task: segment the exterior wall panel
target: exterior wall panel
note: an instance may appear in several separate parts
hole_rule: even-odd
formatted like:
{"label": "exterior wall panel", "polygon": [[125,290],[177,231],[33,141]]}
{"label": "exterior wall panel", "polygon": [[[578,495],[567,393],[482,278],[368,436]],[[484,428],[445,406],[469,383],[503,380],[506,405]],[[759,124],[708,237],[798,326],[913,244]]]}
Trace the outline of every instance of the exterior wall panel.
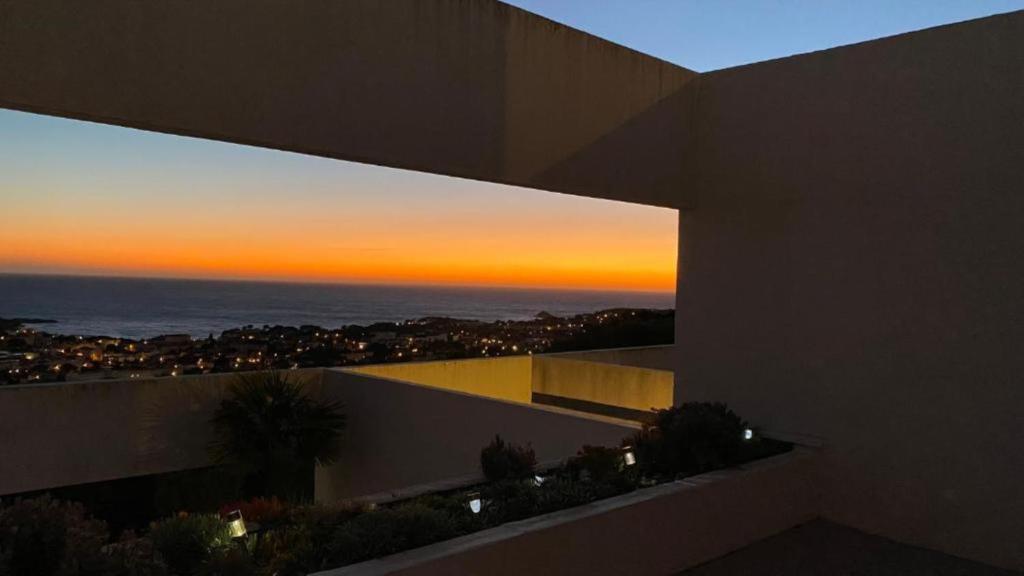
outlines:
{"label": "exterior wall panel", "polygon": [[700,152],[691,157],[690,178],[696,185],[695,208],[681,217],[681,263],[677,293],[677,397],[726,401],[745,417],[768,428],[823,438],[828,449],[823,463],[827,517],[868,532],[1009,568],[1024,569],[1024,489],[1024,458],[1019,457],[1024,364],[1024,304],[1019,287],[1024,285],[1024,195],[1024,11],[867,43],[701,75],[696,129]]}

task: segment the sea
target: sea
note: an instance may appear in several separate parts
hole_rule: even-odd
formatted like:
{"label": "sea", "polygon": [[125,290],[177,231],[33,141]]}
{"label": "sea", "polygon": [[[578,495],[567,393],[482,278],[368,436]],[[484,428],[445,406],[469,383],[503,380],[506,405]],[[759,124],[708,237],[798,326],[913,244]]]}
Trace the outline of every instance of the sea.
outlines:
{"label": "sea", "polygon": [[89,336],[107,336],[140,339],[165,334],[189,334],[200,337],[247,325],[315,325],[333,329],[344,325],[411,320],[431,316],[489,321],[528,319],[543,311],[560,317],[618,307],[673,309],[675,296],[670,293],[354,284],[311,284],[270,282],[26,275],[0,274],[0,318],[30,318],[56,321],[32,326],[48,333]]}

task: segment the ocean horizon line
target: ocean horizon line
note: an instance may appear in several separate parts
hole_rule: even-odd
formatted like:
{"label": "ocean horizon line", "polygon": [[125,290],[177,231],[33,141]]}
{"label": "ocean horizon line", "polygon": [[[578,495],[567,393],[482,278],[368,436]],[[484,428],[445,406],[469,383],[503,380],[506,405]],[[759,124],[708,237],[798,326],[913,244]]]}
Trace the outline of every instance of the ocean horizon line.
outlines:
{"label": "ocean horizon line", "polygon": [[318,326],[327,327],[441,317],[486,321],[527,319],[543,312],[562,317],[615,308],[674,309],[675,297],[670,293],[473,287],[271,282],[36,274],[0,274],[0,317],[56,320],[54,331],[66,334],[97,334],[132,338],[184,333],[203,336],[246,325]]}

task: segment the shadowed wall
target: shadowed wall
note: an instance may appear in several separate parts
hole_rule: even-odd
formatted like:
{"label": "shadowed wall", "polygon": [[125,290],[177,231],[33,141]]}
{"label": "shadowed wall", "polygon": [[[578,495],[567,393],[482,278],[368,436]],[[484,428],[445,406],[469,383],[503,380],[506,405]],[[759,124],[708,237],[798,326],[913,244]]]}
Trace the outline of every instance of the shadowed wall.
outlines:
{"label": "shadowed wall", "polygon": [[827,517],[890,538],[1017,569],[1024,568],[1024,459],[1020,455],[1024,326],[1024,233],[1024,105],[1024,11],[863,44],[701,75],[696,149],[688,171],[696,187],[696,207],[681,218],[681,256],[677,302],[678,398],[723,400],[757,425],[824,438]]}
{"label": "shadowed wall", "polygon": [[316,500],[322,503],[385,493],[462,477],[480,479],[480,451],[498,434],[507,441],[533,447],[538,463],[549,463],[574,456],[581,445],[615,445],[638,429],[639,425],[627,421],[469,394],[341,369],[326,369],[323,381],[324,397],[344,402],[348,420],[338,463],[316,469]]}
{"label": "shadowed wall", "polygon": [[[236,378],[235,374],[211,375],[0,386],[0,496],[9,494],[204,467],[213,464],[209,444],[214,439],[210,418]],[[320,395],[321,369],[305,369],[288,372],[289,376],[302,382],[312,397]]]}

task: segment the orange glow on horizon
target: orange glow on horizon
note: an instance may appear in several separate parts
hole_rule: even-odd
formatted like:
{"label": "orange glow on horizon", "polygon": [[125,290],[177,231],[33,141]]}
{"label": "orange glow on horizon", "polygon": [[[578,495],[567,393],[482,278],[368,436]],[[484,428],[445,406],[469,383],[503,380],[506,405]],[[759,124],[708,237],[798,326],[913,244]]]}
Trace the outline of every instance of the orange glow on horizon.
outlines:
{"label": "orange glow on horizon", "polygon": [[657,266],[650,258],[631,263],[627,254],[605,260],[602,254],[544,256],[531,263],[528,253],[503,260],[485,251],[469,251],[459,254],[436,254],[426,259],[422,249],[410,249],[406,258],[376,258],[359,254],[344,256],[318,251],[290,251],[286,248],[273,250],[258,245],[247,249],[217,250],[184,248],[177,250],[132,240],[131,245],[99,251],[92,243],[48,245],[40,242],[28,247],[0,232],[0,241],[12,252],[23,256],[11,258],[9,253],[0,258],[0,268],[9,271],[33,271],[97,275],[319,282],[333,282],[501,286],[531,288],[581,289],[668,292],[675,290],[675,270]]}
{"label": "orange glow on horizon", "polygon": [[431,284],[670,292],[675,290],[678,213],[674,210],[543,192],[536,190],[344,162],[334,160],[0,110],[0,128],[19,137],[0,141],[0,272],[327,282]]}
{"label": "orange glow on horizon", "polygon": [[398,225],[381,226],[380,222],[348,223],[341,228],[327,220],[320,224],[266,215],[232,219],[228,216],[192,219],[141,217],[130,223],[115,219],[59,213],[47,216],[28,210],[0,230],[0,271],[290,281],[465,285],[668,292],[675,290],[675,213],[655,214],[654,221],[662,224],[658,233],[637,229],[652,223],[628,219],[630,206],[623,204],[625,213],[619,222],[602,221],[590,226],[579,223],[570,228],[557,221],[494,216],[490,221],[458,222],[457,215],[442,223],[405,218]]}

